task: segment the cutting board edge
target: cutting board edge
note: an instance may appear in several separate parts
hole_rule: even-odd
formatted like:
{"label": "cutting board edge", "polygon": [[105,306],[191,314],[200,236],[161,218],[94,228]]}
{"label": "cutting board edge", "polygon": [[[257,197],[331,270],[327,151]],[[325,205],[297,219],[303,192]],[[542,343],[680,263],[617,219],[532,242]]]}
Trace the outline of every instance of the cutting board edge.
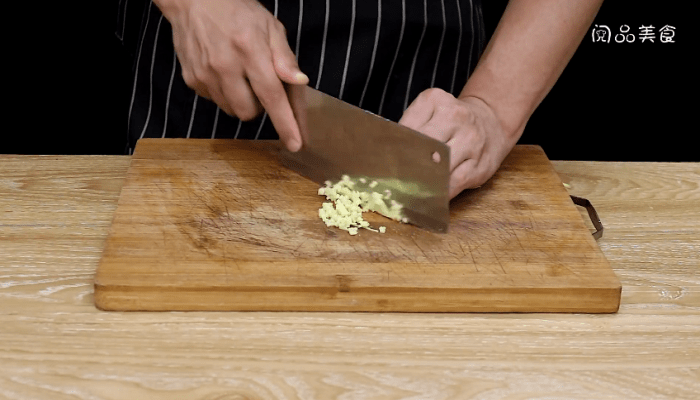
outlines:
{"label": "cutting board edge", "polygon": [[[456,313],[473,312],[528,313],[616,313],[620,308],[621,286],[593,288],[520,289],[506,288],[449,290],[438,291],[422,290],[383,291],[379,290],[366,291],[358,290],[343,291],[336,288],[325,288],[276,291],[269,288],[252,288],[248,290],[196,290],[180,288],[171,288],[155,291],[151,288],[103,286],[96,282],[94,296],[96,308],[105,311],[263,311],[358,312],[452,312]],[[415,299],[420,293],[422,304],[416,304]],[[533,303],[533,297],[539,302]]]}

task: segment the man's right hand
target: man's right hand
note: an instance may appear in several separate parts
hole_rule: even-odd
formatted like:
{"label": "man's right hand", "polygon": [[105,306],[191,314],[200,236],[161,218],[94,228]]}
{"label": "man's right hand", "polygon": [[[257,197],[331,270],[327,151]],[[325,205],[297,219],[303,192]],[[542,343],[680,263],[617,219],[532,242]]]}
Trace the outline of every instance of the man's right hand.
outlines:
{"label": "man's right hand", "polygon": [[265,108],[281,139],[290,151],[297,151],[301,146],[301,136],[282,82],[293,84],[308,84],[308,77],[300,71],[294,54],[288,45],[284,26],[271,13],[255,0],[153,0],[172,25],[174,47],[182,68],[185,83],[199,95],[212,100],[226,113],[246,121],[254,118]]}

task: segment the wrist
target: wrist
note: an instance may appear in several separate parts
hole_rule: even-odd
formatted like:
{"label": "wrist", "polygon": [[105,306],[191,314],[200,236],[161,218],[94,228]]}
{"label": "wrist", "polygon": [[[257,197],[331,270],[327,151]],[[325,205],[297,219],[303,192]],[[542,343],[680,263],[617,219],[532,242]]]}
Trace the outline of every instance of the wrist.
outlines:
{"label": "wrist", "polygon": [[158,7],[161,12],[168,20],[172,22],[172,18],[183,10],[189,7],[192,1],[193,0],[152,0],[154,4]]}
{"label": "wrist", "polygon": [[491,132],[498,134],[501,138],[503,142],[508,144],[513,145],[518,141],[524,130],[527,119],[516,118],[512,118],[514,113],[509,113],[502,108],[499,108],[497,102],[492,101],[488,96],[477,93],[470,93],[465,90],[459,95],[458,100],[468,103],[472,107],[477,107],[482,110],[482,114],[487,116],[499,127]]}

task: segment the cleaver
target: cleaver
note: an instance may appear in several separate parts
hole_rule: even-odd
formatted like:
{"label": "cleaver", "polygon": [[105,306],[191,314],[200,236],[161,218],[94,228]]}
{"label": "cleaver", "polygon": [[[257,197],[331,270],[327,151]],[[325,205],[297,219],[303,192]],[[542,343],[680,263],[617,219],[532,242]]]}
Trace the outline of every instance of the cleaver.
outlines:
{"label": "cleaver", "polygon": [[333,97],[305,85],[287,85],[287,91],[291,105],[299,126],[303,144],[301,149],[294,153],[282,149],[280,154],[283,165],[320,184],[330,181],[334,183],[346,176],[357,183],[356,190],[380,193],[401,205],[401,220],[429,230],[443,233],[448,231],[449,217],[449,149],[446,144]]}

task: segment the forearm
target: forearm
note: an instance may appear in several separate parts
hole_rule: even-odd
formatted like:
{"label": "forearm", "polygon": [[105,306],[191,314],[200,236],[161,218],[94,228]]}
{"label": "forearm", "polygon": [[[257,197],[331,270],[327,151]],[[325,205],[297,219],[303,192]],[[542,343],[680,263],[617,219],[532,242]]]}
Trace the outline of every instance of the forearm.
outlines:
{"label": "forearm", "polygon": [[574,53],[592,22],[603,0],[511,0],[476,68],[459,97],[473,96],[482,100],[493,109],[501,124],[513,143],[520,137],[530,116],[551,89]]}

